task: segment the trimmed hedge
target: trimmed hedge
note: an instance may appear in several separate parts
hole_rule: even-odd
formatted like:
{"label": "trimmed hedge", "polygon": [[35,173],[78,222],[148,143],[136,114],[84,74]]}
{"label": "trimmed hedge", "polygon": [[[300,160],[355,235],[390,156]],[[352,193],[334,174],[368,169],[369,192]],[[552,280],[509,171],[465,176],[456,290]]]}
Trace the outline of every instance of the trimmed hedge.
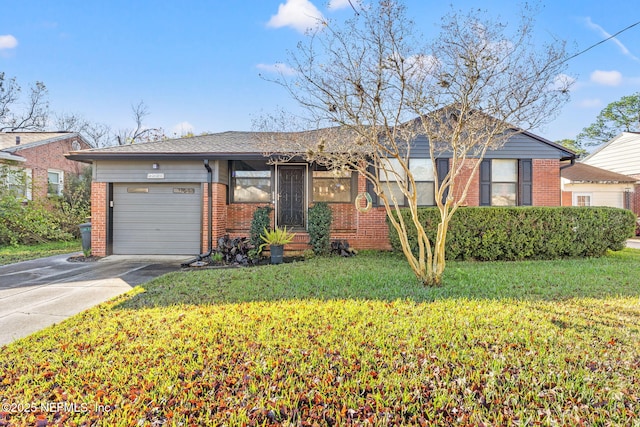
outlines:
{"label": "trimmed hedge", "polygon": [[326,202],[316,202],[308,211],[308,231],[311,245],[315,254],[318,255],[328,255],[331,249],[330,228],[332,221],[332,210]]}
{"label": "trimmed hedge", "polygon": [[[550,259],[569,257],[602,256],[608,249],[616,251],[624,249],[627,238],[632,237],[634,233],[636,217],[632,211],[607,207],[465,207],[459,209],[454,215],[450,223],[446,241],[446,258],[450,260],[480,260],[484,261],[501,260]],[[434,241],[440,217],[437,208],[420,208],[419,212],[420,220],[425,226],[429,240]],[[417,251],[417,238],[415,230],[411,223],[410,213],[406,208],[402,213],[410,231],[409,238],[415,253]],[[396,231],[387,220],[389,226],[391,243],[394,250],[401,251],[400,244]]]}

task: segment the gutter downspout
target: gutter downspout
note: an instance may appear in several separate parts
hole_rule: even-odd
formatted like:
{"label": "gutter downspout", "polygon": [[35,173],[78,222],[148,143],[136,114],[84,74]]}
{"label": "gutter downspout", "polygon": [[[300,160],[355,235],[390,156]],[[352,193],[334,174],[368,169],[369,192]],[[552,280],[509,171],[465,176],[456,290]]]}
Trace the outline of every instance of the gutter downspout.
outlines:
{"label": "gutter downspout", "polygon": [[209,159],[204,159],[204,165],[207,170],[208,178],[208,251],[205,256],[210,256],[213,250],[212,233],[212,181],[212,177],[213,173],[209,163]]}
{"label": "gutter downspout", "polygon": [[570,159],[570,163],[566,165],[560,167],[560,170],[562,170],[564,169],[572,166],[575,165],[575,157],[573,157]]}
{"label": "gutter downspout", "polygon": [[210,256],[213,251],[212,228],[212,178],[213,172],[208,159],[204,159],[204,166],[207,171],[207,182],[208,186],[207,190],[208,200],[208,248],[207,252],[197,255],[196,258],[181,264],[182,267],[189,267],[193,263],[201,261],[205,258]]}

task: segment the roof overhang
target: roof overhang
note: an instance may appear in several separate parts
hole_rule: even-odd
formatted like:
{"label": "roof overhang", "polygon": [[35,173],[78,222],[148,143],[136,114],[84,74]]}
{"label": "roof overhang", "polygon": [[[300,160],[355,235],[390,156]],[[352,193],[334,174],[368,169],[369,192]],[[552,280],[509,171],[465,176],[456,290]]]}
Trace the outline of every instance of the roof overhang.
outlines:
{"label": "roof overhang", "polygon": [[245,152],[231,153],[91,153],[75,152],[66,155],[67,159],[88,163],[104,160],[111,161],[126,161],[149,160],[169,159],[184,160],[202,160],[206,159],[213,160],[231,160],[256,159],[275,158],[276,156],[259,153],[249,153]]}
{"label": "roof overhang", "polygon": [[20,162],[22,163],[27,161],[24,157],[7,152],[3,151],[0,151],[0,160],[11,161],[16,162]]}

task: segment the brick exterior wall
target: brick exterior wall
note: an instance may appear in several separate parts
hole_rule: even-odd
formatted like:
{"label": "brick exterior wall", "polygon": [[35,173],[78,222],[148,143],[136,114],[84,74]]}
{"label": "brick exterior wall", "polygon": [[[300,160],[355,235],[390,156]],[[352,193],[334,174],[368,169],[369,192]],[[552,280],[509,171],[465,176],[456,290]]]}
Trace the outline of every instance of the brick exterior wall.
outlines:
{"label": "brick exterior wall", "polygon": [[[474,168],[478,162],[478,160],[472,159],[468,159],[463,162],[461,171],[455,181],[454,200],[459,200],[462,195],[465,186],[469,179],[473,179],[468,190],[466,200],[463,206],[479,206],[480,202],[480,188],[479,171],[475,170],[475,175],[471,176]],[[451,160],[449,166],[451,169]]]}
{"label": "brick exterior wall", "polygon": [[[332,239],[346,239],[352,247],[358,249],[378,249],[387,250],[391,249],[385,211],[384,207],[374,207],[367,212],[359,212],[353,203],[329,204],[333,213],[331,232]],[[213,202],[212,207],[213,227],[212,231],[213,247],[217,247],[217,239],[227,233],[232,237],[249,236],[251,223],[255,209],[265,204],[237,203],[227,205],[227,185],[214,183],[212,187]],[[561,206],[561,200],[559,160],[533,160],[533,205],[538,206]],[[98,256],[107,256],[107,195],[108,183],[92,182],[92,254]],[[202,211],[202,252],[208,249],[208,193],[206,182],[203,186]],[[479,177],[477,172],[471,183],[467,197],[467,206],[479,206]],[[459,177],[459,183],[456,193],[458,198],[461,193],[463,184],[471,175],[475,160],[468,160]],[[303,232],[297,235],[294,244],[296,250],[307,249],[308,234]],[[359,175],[357,193],[366,192],[366,179]],[[637,187],[634,201],[637,213],[640,199]]]}
{"label": "brick exterior wall", "polygon": [[34,199],[47,196],[48,180],[48,169],[63,171],[65,175],[69,174],[78,175],[81,173],[82,169],[90,166],[85,164],[67,159],[64,155],[72,151],[72,142],[78,140],[81,144],[82,148],[91,148],[79,140],[75,136],[70,138],[28,148],[16,150],[14,154],[25,158],[26,162],[22,163],[21,167],[32,170],[32,194]]}
{"label": "brick exterior wall", "polygon": [[[226,185],[218,183],[212,183],[212,221],[213,225],[212,232],[212,245],[214,249],[217,247],[217,239],[227,233],[227,220],[228,216],[226,200]],[[208,240],[209,215],[208,190],[208,183],[203,184],[203,205],[202,210],[203,214],[202,225],[203,223],[202,235],[201,252],[207,252],[209,243]]]}
{"label": "brick exterior wall", "polygon": [[533,189],[532,193],[533,199],[533,206],[562,206],[561,193],[560,161],[557,159],[533,159]]}
{"label": "brick exterior wall", "polygon": [[[353,203],[329,204],[332,210],[333,216],[331,235],[332,239],[346,239],[351,246],[357,249],[391,249],[386,222],[386,214],[384,208],[376,207],[365,213],[359,212]],[[232,237],[249,236],[251,223],[255,209],[265,204],[237,203],[226,206],[226,230],[219,227],[214,228],[214,239],[228,233]],[[309,242],[307,233],[298,233],[292,247],[298,250],[308,248],[305,244]],[[358,182],[358,192],[364,192],[366,188],[366,179],[360,175]],[[217,189],[220,193],[226,189],[221,184]]]}
{"label": "brick exterior wall", "polygon": [[91,189],[91,212],[92,210],[91,221],[92,226],[91,235],[91,251],[92,255],[102,257],[107,255],[107,207],[108,199],[107,195],[108,183],[100,182],[92,182]]}

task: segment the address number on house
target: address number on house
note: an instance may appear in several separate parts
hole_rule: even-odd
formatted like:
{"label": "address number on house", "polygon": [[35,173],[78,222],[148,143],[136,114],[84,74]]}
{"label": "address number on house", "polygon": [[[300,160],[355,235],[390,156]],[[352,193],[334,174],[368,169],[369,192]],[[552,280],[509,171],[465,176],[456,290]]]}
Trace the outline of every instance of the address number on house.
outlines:
{"label": "address number on house", "polygon": [[176,194],[195,194],[195,188],[188,188],[178,187],[174,187],[173,189],[173,193]]}

